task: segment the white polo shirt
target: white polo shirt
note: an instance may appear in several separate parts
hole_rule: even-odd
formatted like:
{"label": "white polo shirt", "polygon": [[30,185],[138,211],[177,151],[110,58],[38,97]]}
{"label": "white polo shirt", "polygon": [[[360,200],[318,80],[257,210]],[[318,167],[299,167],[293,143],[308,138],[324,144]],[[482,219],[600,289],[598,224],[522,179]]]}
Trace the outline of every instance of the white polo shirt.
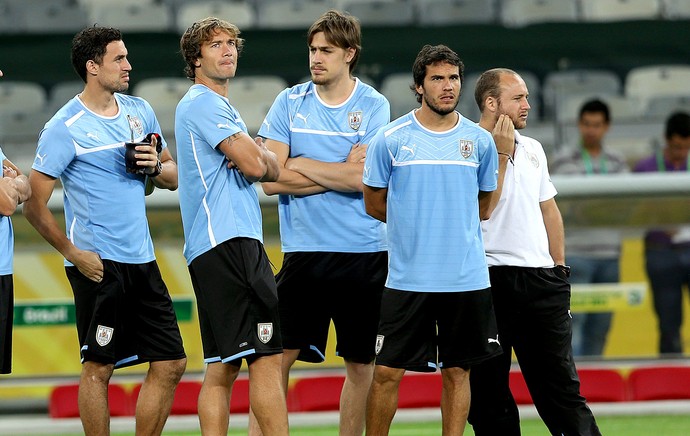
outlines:
{"label": "white polo shirt", "polygon": [[482,230],[488,266],[551,267],[555,265],[549,251],[548,237],[539,204],[554,197],[558,193],[550,179],[545,152],[538,141],[515,132],[516,146],[513,164],[508,162],[500,200],[490,219],[482,221]]}

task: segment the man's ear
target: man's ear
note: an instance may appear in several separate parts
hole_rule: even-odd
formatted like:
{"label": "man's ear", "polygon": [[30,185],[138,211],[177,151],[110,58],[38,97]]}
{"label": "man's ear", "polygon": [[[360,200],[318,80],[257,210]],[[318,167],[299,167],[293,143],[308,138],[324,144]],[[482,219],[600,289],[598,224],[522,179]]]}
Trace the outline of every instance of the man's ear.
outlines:
{"label": "man's ear", "polygon": [[484,105],[485,109],[487,109],[491,112],[496,112],[498,108],[498,99],[494,97],[490,96],[489,96],[485,99],[485,103]]}
{"label": "man's ear", "polygon": [[98,71],[99,67],[99,66],[96,62],[92,60],[88,60],[86,63],[86,70],[87,74],[94,75],[96,75]]}

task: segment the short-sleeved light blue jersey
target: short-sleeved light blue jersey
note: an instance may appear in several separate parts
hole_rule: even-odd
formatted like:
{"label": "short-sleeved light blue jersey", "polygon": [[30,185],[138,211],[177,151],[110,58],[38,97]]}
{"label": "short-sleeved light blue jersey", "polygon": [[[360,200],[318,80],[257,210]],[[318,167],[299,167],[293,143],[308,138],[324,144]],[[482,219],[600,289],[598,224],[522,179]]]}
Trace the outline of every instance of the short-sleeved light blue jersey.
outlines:
{"label": "short-sleeved light blue jersey", "polygon": [[[107,117],[96,114],[89,110],[77,96],[65,104],[48,122],[39,135],[37,151],[32,168],[51,177],[59,178],[63,186],[63,197],[67,236],[77,248],[98,253],[101,258],[123,263],[138,264],[153,261],[155,257],[145,209],[144,176],[126,173],[124,143],[131,140],[142,141],[149,132],[161,133],[160,126],[150,105],[142,98],[115,93],[119,110],[116,116]],[[168,146],[162,138],[163,148]]]}
{"label": "short-sleeved light blue jersey", "polygon": [[[390,106],[387,99],[370,86],[363,83],[357,79],[352,95],[343,103],[335,106],[327,104],[319,98],[314,85],[311,81],[286,89],[277,96],[259,131],[259,136],[287,144],[290,148],[289,157],[304,157],[324,162],[344,162],[355,143],[368,144],[378,129],[390,122]],[[347,192],[328,191],[308,196],[279,195],[279,216],[282,252],[312,252],[316,251],[357,253],[383,251],[387,249],[385,238],[385,225],[367,215],[364,208],[362,192]]]}
{"label": "short-sleeved light blue jersey", "polygon": [[490,134],[475,123],[459,115],[459,124],[446,132],[435,132],[427,129],[420,124],[412,111],[380,130],[369,145],[362,182],[370,187],[387,188],[387,215],[389,254],[389,271],[386,286],[393,289],[424,292],[459,292],[489,288],[489,279],[481,232],[478,202],[479,191],[494,191],[497,186],[498,158],[494,141]]}
{"label": "short-sleeved light blue jersey", "polygon": [[[0,275],[8,275],[13,273],[13,258],[14,240],[12,223],[9,216],[0,215]],[[7,158],[0,147],[0,164]]]}
{"label": "short-sleeved light blue jersey", "polygon": [[237,168],[227,169],[228,160],[217,146],[221,141],[241,131],[247,133],[247,128],[238,111],[230,104],[229,100],[203,85],[194,84],[177,105],[175,120],[175,132],[177,147],[180,204],[185,240],[184,256],[188,262],[219,244],[234,237],[246,237],[263,241],[262,230],[262,219],[258,196],[254,184],[246,179]]}

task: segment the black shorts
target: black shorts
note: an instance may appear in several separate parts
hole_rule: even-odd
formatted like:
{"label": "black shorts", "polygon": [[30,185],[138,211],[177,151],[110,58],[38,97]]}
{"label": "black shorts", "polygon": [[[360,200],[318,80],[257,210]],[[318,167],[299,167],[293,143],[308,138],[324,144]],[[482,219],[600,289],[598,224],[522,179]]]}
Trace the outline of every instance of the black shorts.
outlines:
{"label": "black shorts", "polygon": [[13,293],[13,276],[9,274],[0,276],[0,374],[7,374],[11,373],[12,343],[13,319],[14,302]]}
{"label": "black shorts", "polygon": [[281,270],[276,277],[278,290],[284,349],[300,349],[299,360],[309,362],[322,362],[325,358],[325,352],[331,319],[335,328],[337,341],[336,354],[344,359],[359,363],[368,363],[374,360],[374,349],[380,309],[381,296],[387,275],[387,252],[363,253],[297,252],[285,254]]}
{"label": "black shorts", "polygon": [[416,292],[395,290],[386,288],[383,293],[380,325],[376,345],[376,364],[390,367],[422,372],[434,372],[437,366],[441,368],[461,367],[466,369],[471,366],[501,353],[490,288],[467,292]]}
{"label": "black shorts", "polygon": [[205,363],[221,362],[241,366],[241,359],[245,358],[250,362],[260,356],[281,353],[283,348],[281,337],[276,286],[271,266],[262,244],[258,240],[247,238],[235,238],[224,242],[194,259],[189,266],[192,283],[196,296]]}
{"label": "black shorts", "polygon": [[126,264],[103,259],[104,277],[100,284],[87,279],[75,266],[66,267],[67,277],[72,287],[75,303],[77,329],[81,350],[82,362],[89,361],[112,364],[117,368],[129,366],[145,362],[182,359],[186,357],[172,301],[155,261],[143,264]]}

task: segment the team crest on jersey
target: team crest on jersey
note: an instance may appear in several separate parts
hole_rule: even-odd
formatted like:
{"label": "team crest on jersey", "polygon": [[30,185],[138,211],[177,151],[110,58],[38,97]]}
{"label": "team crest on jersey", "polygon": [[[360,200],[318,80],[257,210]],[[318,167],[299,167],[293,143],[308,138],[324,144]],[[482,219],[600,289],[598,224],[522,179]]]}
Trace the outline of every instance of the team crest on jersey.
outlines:
{"label": "team crest on jersey", "polygon": [[271,340],[273,333],[273,323],[258,323],[258,335],[259,339],[263,344],[267,343]]}
{"label": "team crest on jersey", "polygon": [[378,355],[383,347],[384,337],[383,335],[377,335],[375,345],[375,354]]}
{"label": "team crest on jersey", "polygon": [[359,130],[360,127],[362,122],[362,111],[354,111],[348,113],[348,118],[349,126],[354,130]]}
{"label": "team crest on jersey", "polygon": [[96,333],[96,339],[97,343],[101,346],[105,346],[110,343],[112,338],[114,329],[113,328],[100,325],[98,325]]}
{"label": "team crest on jersey", "polygon": [[459,140],[459,150],[461,154],[462,157],[466,159],[473,155],[474,147],[474,142],[471,140],[460,139],[462,140]]}
{"label": "team crest on jersey", "polygon": [[539,161],[537,155],[533,153],[527,152],[527,155],[528,159],[532,164],[535,168],[539,168]]}
{"label": "team crest on jersey", "polygon": [[144,129],[143,124],[140,118],[136,116],[131,115],[127,117],[129,124],[130,129],[132,133],[132,138],[136,138],[140,137],[144,135]]}

